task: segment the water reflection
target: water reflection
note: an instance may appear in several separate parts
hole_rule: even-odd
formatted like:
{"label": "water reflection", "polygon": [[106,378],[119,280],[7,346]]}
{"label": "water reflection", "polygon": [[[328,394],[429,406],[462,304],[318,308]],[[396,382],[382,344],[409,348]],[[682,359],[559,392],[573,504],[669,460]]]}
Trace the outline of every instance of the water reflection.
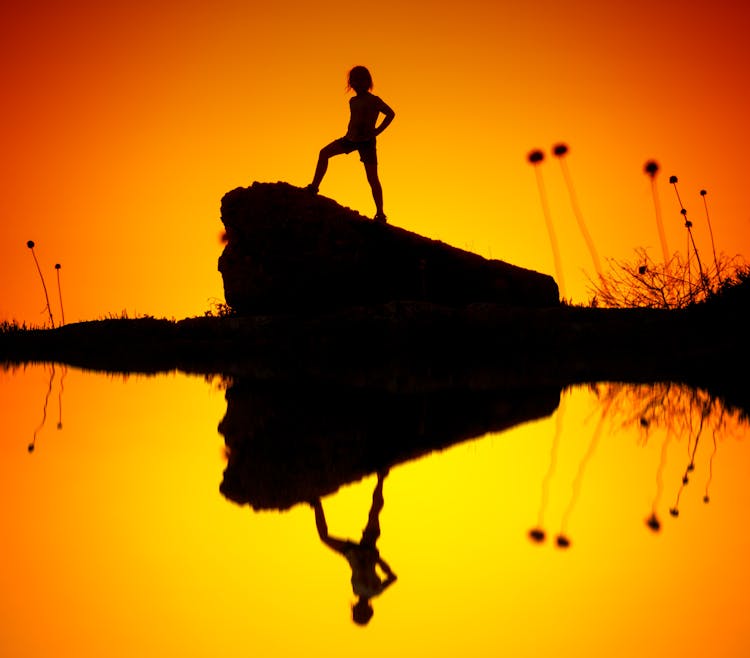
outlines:
{"label": "water reflection", "polygon": [[[316,527],[319,537],[324,544],[343,556],[347,560],[352,571],[351,581],[353,592],[359,598],[352,607],[352,617],[354,622],[361,625],[367,624],[373,616],[372,598],[378,596],[398,578],[379,553],[376,544],[380,536],[380,527],[379,516],[384,506],[383,489],[384,479],[388,472],[383,471],[378,473],[367,522],[359,542],[332,537],[329,532],[321,500],[316,499],[310,503],[314,510]],[[384,578],[378,573],[378,567],[383,574]]]}
{"label": "water reflection", "polygon": [[283,509],[331,494],[343,485],[466,440],[550,415],[559,403],[560,389],[550,388],[492,391],[450,390],[396,393],[381,390],[320,387],[274,386],[240,379],[231,382],[226,392],[227,412],[218,429],[226,441],[228,463],[221,486],[222,493],[234,502],[251,505],[255,509]]}
{"label": "water reflection", "polygon": [[[571,489],[570,499],[563,513],[559,531],[555,541],[558,548],[570,548],[571,540],[567,533],[568,523],[581,493],[586,469],[593,457],[605,429],[612,433],[620,429],[637,430],[640,436],[639,443],[645,447],[651,439],[663,434],[659,460],[655,475],[656,485],[650,512],[645,519],[646,528],[659,533],[663,527],[660,509],[664,492],[664,473],[667,466],[670,442],[685,442],[686,462],[678,484],[674,501],[668,508],[669,515],[676,518],[680,515],[680,501],[696,469],[696,457],[700,441],[707,432],[711,432],[712,448],[706,468],[707,472],[702,500],[707,505],[710,501],[710,487],[714,476],[713,467],[718,448],[717,433],[727,437],[748,426],[748,411],[724,404],[721,400],[706,390],[669,382],[650,384],[602,383],[591,385],[590,389],[599,401],[597,411],[599,418],[585,452],[580,461]],[[544,522],[548,501],[550,484],[556,467],[560,438],[563,430],[565,406],[564,397],[556,413],[555,431],[550,450],[549,468],[543,479],[541,501],[537,523],[528,534],[533,543],[541,544],[547,539]]]}
{"label": "water reflection", "polygon": [[[56,658],[102,656],[328,655],[402,656],[509,655],[619,656],[708,655],[725,658],[743,655],[750,639],[742,597],[750,586],[747,531],[737,524],[750,503],[747,481],[747,415],[706,390],[672,384],[633,385],[606,383],[561,389],[394,391],[277,385],[240,378],[220,389],[182,375],[124,380],[46,365],[10,377],[0,369],[0,396],[10,429],[0,447],[0,524],[6,531],[0,547],[0,582],[3,586],[0,654]],[[66,441],[45,441],[54,425],[56,394],[59,425],[64,401]],[[25,451],[33,431],[34,454]]]}
{"label": "water reflection", "polygon": [[549,500],[549,492],[551,481],[554,475],[557,464],[557,458],[560,440],[562,433],[565,408],[565,398],[562,398],[555,415],[555,430],[550,453],[549,466],[542,482],[542,488],[541,499],[536,526],[529,531],[529,538],[536,543],[543,543],[546,538],[546,532],[544,529],[544,521]]}
{"label": "water reflection", "polygon": [[713,476],[713,464],[718,450],[717,433],[727,437],[747,424],[747,411],[722,404],[718,398],[706,390],[668,383],[659,383],[647,385],[600,385],[596,387],[597,395],[604,405],[615,406],[614,421],[625,427],[639,427],[644,445],[655,434],[664,433],[660,462],[656,476],[656,491],[651,513],[646,520],[647,527],[658,532],[662,525],[657,512],[663,493],[663,472],[666,465],[669,443],[674,438],[685,441],[686,462],[673,503],[669,508],[669,515],[678,518],[680,500],[696,469],[696,456],[700,442],[710,432],[712,443],[712,448],[707,465],[707,472],[702,499],[707,505],[710,501],[710,487]]}
{"label": "water reflection", "polygon": [[[48,406],[50,397],[52,393],[57,370],[55,364],[50,364],[50,370],[47,388],[43,400],[41,420],[33,432],[33,436],[31,441],[26,448],[30,454],[36,449],[37,438],[39,434],[45,427],[47,420]],[[59,381],[58,404],[58,419],[56,427],[59,431],[63,428],[62,417],[62,402],[64,390],[64,381],[67,374],[67,366],[61,365],[61,373]]]}

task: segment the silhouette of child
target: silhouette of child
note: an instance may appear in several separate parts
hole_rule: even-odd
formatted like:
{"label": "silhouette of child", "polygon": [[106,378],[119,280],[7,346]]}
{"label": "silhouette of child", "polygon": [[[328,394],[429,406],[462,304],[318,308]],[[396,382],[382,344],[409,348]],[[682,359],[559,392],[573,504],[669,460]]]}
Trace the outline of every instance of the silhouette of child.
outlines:
{"label": "silhouette of child", "polygon": [[[380,98],[372,94],[373,82],[369,70],[363,66],[356,66],[349,71],[347,88],[354,91],[356,95],[350,98],[350,119],[346,135],[332,142],[321,149],[312,183],[306,188],[316,194],[328,167],[328,160],[333,156],[350,153],[357,150],[363,163],[376,207],[375,221],[386,222],[386,217],[383,211],[383,196],[381,184],[379,180],[377,166],[376,137],[386,129],[395,116],[395,112]],[[380,124],[376,125],[378,118],[382,114],[383,118]]]}
{"label": "silhouette of child", "polygon": [[[329,535],[326,521],[320,498],[310,503],[314,510],[317,531],[322,542],[345,557],[352,570],[351,582],[354,594],[359,598],[352,608],[352,617],[357,624],[366,625],[374,614],[370,599],[380,594],[397,579],[390,567],[380,556],[376,543],[380,535],[379,515],[384,505],[382,490],[386,472],[379,473],[366,526],[358,543],[348,540],[334,538]],[[386,577],[381,578],[376,569],[378,566]]]}

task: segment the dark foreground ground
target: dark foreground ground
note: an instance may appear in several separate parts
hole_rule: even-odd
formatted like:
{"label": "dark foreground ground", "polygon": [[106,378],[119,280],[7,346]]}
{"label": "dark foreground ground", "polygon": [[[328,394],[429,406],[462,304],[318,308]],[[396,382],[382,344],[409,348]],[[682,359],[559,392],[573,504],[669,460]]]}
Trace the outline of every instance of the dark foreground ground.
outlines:
{"label": "dark foreground ground", "polygon": [[97,371],[151,373],[179,370],[189,373],[218,374],[228,377],[227,412],[218,427],[226,442],[228,461],[220,489],[228,499],[260,509],[282,509],[329,494],[346,483],[449,445],[554,413],[564,386],[601,381],[640,383],[678,382],[701,388],[743,417],[750,417],[749,352],[746,305],[714,305],[679,311],[574,308],[518,309],[488,305],[448,308],[424,303],[400,302],[323,314],[185,319],[177,322],[152,319],[105,320],[73,324],[52,330],[8,331],[0,334],[0,366],[34,362],[55,362]]}
{"label": "dark foreground ground", "polygon": [[176,321],[153,319],[113,319],[71,324],[51,330],[8,331],[0,335],[0,363],[52,361],[94,370],[151,373],[174,370],[286,381],[317,381],[385,389],[432,389],[459,386],[480,389],[536,384],[564,385],[592,381],[677,381],[711,388],[750,408],[748,377],[750,358],[746,306],[707,306],[684,310],[561,308],[519,309],[483,304],[457,309],[416,302],[395,302],[376,306],[352,308],[328,314],[193,318]]}

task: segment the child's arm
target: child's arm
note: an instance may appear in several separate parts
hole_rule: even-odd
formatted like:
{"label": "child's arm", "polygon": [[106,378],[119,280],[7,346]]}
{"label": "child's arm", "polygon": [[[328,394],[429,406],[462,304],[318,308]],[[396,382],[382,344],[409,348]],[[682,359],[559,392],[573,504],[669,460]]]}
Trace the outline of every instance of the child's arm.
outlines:
{"label": "child's arm", "polygon": [[395,117],[395,113],[393,109],[385,103],[382,99],[379,99],[378,111],[385,116],[381,122],[375,129],[375,134],[376,136],[383,132],[388,127]]}

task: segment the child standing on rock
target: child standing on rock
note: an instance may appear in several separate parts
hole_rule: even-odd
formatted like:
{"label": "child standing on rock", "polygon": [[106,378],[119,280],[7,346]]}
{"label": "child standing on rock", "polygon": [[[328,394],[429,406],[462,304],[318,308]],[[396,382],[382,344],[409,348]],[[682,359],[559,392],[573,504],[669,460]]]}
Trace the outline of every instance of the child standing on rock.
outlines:
{"label": "child standing on rock", "polygon": [[[383,195],[377,169],[376,137],[388,127],[395,116],[395,112],[380,98],[372,94],[373,82],[369,70],[363,66],[356,66],[348,73],[348,88],[357,94],[350,99],[350,119],[346,135],[332,142],[321,149],[312,183],[305,188],[316,193],[327,170],[329,158],[357,150],[363,163],[376,207],[375,221],[386,223],[386,216],[383,211]],[[383,118],[379,125],[375,124],[382,113]]]}

